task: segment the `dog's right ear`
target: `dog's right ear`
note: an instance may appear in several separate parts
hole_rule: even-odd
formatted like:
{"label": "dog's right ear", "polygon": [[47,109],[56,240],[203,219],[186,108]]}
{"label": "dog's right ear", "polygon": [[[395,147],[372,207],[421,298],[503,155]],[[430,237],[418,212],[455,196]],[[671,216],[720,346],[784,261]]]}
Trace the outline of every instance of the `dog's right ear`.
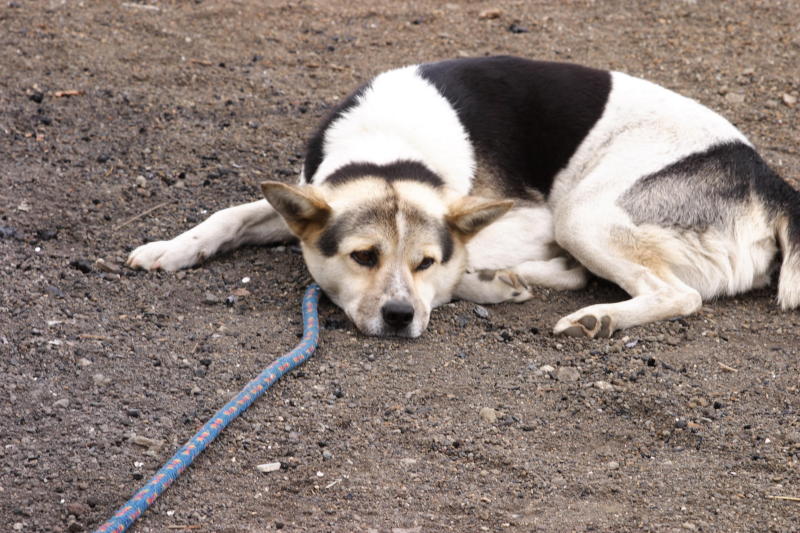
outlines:
{"label": "dog's right ear", "polygon": [[261,184],[262,192],[268,201],[284,219],[292,232],[302,240],[311,232],[322,228],[327,222],[331,214],[331,209],[315,186],[300,186],[290,185],[279,182],[268,181]]}
{"label": "dog's right ear", "polygon": [[446,218],[448,224],[467,240],[484,228],[502,216],[512,208],[514,204],[513,200],[493,200],[470,196],[460,198],[450,205],[448,214]]}

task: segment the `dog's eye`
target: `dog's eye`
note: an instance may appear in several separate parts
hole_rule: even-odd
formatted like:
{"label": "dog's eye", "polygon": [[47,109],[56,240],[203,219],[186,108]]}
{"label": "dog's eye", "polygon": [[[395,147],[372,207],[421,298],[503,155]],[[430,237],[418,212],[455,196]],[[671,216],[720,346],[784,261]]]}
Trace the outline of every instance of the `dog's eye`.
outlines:
{"label": "dog's eye", "polygon": [[360,265],[371,268],[377,265],[378,260],[378,256],[377,252],[373,249],[366,250],[358,250],[351,253],[350,256],[354,261]]}
{"label": "dog's eye", "polygon": [[430,257],[425,257],[419,264],[416,268],[416,271],[420,271],[428,269],[428,268],[434,264],[434,259]]}

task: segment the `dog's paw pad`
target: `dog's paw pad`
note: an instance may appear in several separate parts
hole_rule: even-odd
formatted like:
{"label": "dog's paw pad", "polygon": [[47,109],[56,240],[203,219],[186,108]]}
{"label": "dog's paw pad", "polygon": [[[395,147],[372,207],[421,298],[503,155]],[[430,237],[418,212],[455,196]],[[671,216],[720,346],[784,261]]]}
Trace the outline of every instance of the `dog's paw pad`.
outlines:
{"label": "dog's paw pad", "polygon": [[599,318],[592,314],[583,314],[576,318],[571,315],[563,318],[555,325],[554,332],[557,335],[561,335],[577,337],[597,338],[610,337],[614,330],[611,319],[608,315],[604,315]]}

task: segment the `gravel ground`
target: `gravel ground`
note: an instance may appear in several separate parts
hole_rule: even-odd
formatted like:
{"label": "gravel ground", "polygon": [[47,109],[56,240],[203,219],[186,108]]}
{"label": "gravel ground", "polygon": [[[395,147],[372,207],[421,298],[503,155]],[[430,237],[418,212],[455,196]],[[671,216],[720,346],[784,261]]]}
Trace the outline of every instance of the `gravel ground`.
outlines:
{"label": "gravel ground", "polygon": [[[390,67],[448,57],[506,53],[623,70],[661,83],[721,111],[749,135],[775,169],[794,182],[800,175],[800,3],[793,0],[747,1],[388,2],[211,0],[117,1],[3,0],[0,7],[0,528],[4,531],[80,532],[97,526],[131,495],[217,408],[299,337],[299,302],[309,278],[295,246],[244,249],[178,274],[134,272],[121,267],[128,252],[138,244],[175,235],[219,208],[256,198],[263,179],[294,180],[300,168],[304,139],[329,107],[367,77]],[[364,338],[331,303],[322,302],[322,345],[312,361],[279,383],[228,429],[138,522],[136,532],[199,531],[471,532],[484,531],[800,531],[800,503],[774,496],[800,497],[800,415],[797,330],[800,313],[778,311],[773,288],[711,303],[692,317],[627,330],[608,340],[561,339],[548,333],[558,318],[586,304],[624,299],[621,290],[598,280],[576,294],[543,290],[528,304],[489,306],[485,317],[464,301],[436,310],[427,333],[416,341]],[[255,465],[280,461],[281,470],[262,474]]]}

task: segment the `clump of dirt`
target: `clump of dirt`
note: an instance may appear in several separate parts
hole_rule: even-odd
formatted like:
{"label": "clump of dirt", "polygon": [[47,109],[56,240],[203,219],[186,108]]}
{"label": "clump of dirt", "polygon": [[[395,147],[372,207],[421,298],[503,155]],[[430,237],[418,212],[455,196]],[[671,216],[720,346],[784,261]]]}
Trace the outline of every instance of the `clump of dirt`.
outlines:
{"label": "clump of dirt", "polygon": [[[309,277],[295,246],[242,250],[178,274],[132,272],[121,266],[129,250],[148,240],[172,237],[221,207],[255,199],[262,179],[294,180],[300,169],[305,137],[330,106],[369,76],[393,66],[448,57],[505,53],[623,70],[663,84],[721,111],[749,135],[775,169],[792,180],[800,176],[798,4],[761,2],[605,2],[330,2],[21,0],[0,4],[0,272],[0,519],[8,531],[78,532],[96,527],[127,499],[217,409],[275,357],[294,345],[301,329],[299,303]],[[435,311],[428,333],[414,342],[362,337],[335,307],[323,301],[322,347],[310,362],[275,386],[216,441],[135,526],[137,531],[797,531],[798,504],[780,496],[799,497],[798,312],[779,312],[770,289],[708,304],[696,316],[632,329],[602,341],[555,338],[548,332],[559,317],[589,303],[624,299],[622,291],[596,281],[585,292],[565,293],[543,290],[527,304],[494,306],[478,317],[472,304],[458,301]],[[262,473],[255,466],[276,461],[281,469]]]}

